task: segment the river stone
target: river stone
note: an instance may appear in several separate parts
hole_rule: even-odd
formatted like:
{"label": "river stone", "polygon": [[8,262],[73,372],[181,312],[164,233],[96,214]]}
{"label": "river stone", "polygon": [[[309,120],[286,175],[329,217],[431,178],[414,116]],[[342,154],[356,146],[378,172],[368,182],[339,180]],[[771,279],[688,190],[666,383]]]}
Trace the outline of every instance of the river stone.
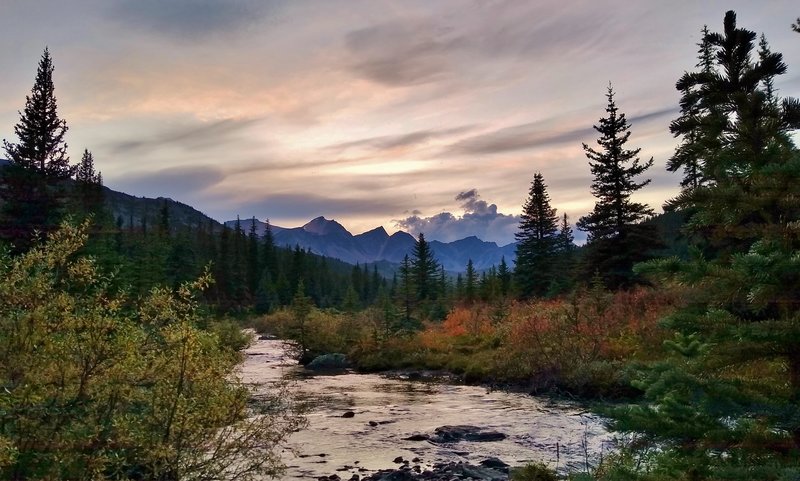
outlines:
{"label": "river stone", "polygon": [[340,416],[343,418],[353,418],[355,415],[356,414],[352,411],[347,411]]}
{"label": "river stone", "polygon": [[445,463],[437,464],[431,469],[420,473],[415,470],[405,470],[401,469],[389,470],[381,470],[363,479],[362,481],[419,481],[423,480],[434,481],[449,481],[459,479],[471,479],[481,481],[503,481],[508,480],[508,475],[498,470],[486,467],[472,465],[468,463],[460,462]]}
{"label": "river stone", "polygon": [[480,465],[484,467],[499,470],[497,471],[508,472],[509,465],[498,458],[494,457],[490,457],[480,462]]}
{"label": "river stone", "polygon": [[336,370],[345,369],[351,366],[350,365],[345,355],[340,353],[335,353],[331,354],[326,354],[315,357],[310,363],[306,365],[306,369],[317,371]]}
{"label": "river stone", "polygon": [[436,428],[432,437],[430,437],[430,441],[437,443],[451,443],[461,441],[485,442],[504,440],[507,436],[503,433],[495,431],[484,431],[480,427],[469,425],[461,425],[449,426],[450,425]]}

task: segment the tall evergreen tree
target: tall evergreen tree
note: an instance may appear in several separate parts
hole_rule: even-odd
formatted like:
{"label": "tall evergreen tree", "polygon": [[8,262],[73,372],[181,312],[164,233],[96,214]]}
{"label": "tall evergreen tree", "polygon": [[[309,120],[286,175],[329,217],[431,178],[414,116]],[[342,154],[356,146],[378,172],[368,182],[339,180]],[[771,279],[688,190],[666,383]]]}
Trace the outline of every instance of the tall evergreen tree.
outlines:
{"label": "tall evergreen tree", "polygon": [[399,284],[396,292],[402,313],[403,319],[403,328],[410,329],[412,325],[413,310],[416,304],[416,287],[414,281],[413,267],[409,259],[408,255],[405,255],[399,269]]}
{"label": "tall evergreen tree", "polygon": [[471,303],[475,301],[477,297],[478,283],[478,277],[472,259],[469,259],[466,268],[464,284],[464,298],[467,303]]}
{"label": "tall evergreen tree", "polygon": [[642,163],[638,157],[640,148],[630,150],[625,147],[631,134],[625,114],[620,112],[614,101],[614,92],[610,84],[607,93],[607,117],[602,118],[594,128],[601,135],[597,141],[600,152],[583,143],[584,152],[589,159],[590,169],[594,179],[591,186],[591,192],[597,199],[593,211],[579,219],[577,228],[587,232],[589,253],[587,257],[586,274],[597,272],[602,276],[607,286],[612,288],[627,285],[632,282],[632,265],[647,258],[646,254],[655,242],[655,231],[639,223],[654,212],[645,204],[632,201],[631,195],[650,183],[649,179],[640,182],[635,179],[645,172],[654,163],[652,158]]}
{"label": "tall evergreen tree", "polygon": [[80,162],[77,167],[75,174],[75,179],[76,183],[75,190],[78,204],[83,212],[96,214],[101,210],[104,198],[103,192],[102,177],[101,173],[96,171],[94,165],[94,159],[92,153],[87,149],[85,149]]}
{"label": "tall evergreen tree", "polygon": [[511,272],[506,261],[503,255],[498,269],[498,278],[500,282],[500,292],[503,297],[510,295],[511,285]]}
{"label": "tall evergreen tree", "polygon": [[411,261],[411,268],[416,288],[417,298],[420,301],[434,300],[436,298],[437,290],[436,282],[438,266],[428,243],[424,238],[424,234],[420,233],[413,251],[413,257]]}
{"label": "tall evergreen tree", "polygon": [[709,150],[705,167],[708,184],[692,192],[690,227],[706,241],[726,235],[740,239],[714,258],[695,247],[689,260],[673,258],[652,261],[638,268],[688,292],[686,305],[664,320],[663,326],[674,330],[674,338],[665,344],[670,356],[633,372],[634,385],[644,392],[644,401],[636,405],[614,410],[614,429],[636,433],[639,447],[654,454],[645,462],[651,472],[678,473],[687,480],[724,479],[790,479],[796,476],[800,439],[800,343],[800,235],[796,227],[800,219],[800,152],[785,135],[792,125],[771,116],[769,105],[777,105],[788,114],[793,102],[770,100],[767,81],[781,59],[771,52],[766,66],[763,55],[755,62],[752,57],[756,33],[737,27],[735,13],[726,12],[723,33],[707,34],[714,51],[713,75],[702,81],[703,102],[725,113],[725,131],[715,152]]}
{"label": "tall evergreen tree", "polygon": [[[671,202],[672,206],[686,209],[702,204],[704,215],[695,218],[693,225],[700,229],[716,229],[712,226],[728,225],[735,216],[734,227],[706,236],[717,250],[732,252],[746,248],[755,240],[751,226],[758,226],[780,215],[776,199],[771,197],[772,188],[764,190],[758,203],[749,202],[756,181],[768,180],[754,178],[753,173],[767,162],[785,164],[791,161],[792,146],[789,132],[800,125],[800,102],[792,98],[776,101],[773,80],[787,70],[781,54],[770,51],[765,38],[756,53],[756,32],[737,27],[735,13],[730,11],[725,14],[723,33],[705,33],[703,39],[713,60],[709,66],[704,62],[700,71],[684,74],[675,86],[679,89],[690,89],[693,93],[690,102],[681,102],[682,114],[670,127],[674,135],[683,137],[681,146],[693,146],[687,154],[699,163],[702,177],[709,180],[709,184],[684,192]],[[697,108],[706,114],[694,122],[687,119],[687,108]]]}
{"label": "tall evergreen tree", "polygon": [[3,185],[0,192],[3,202],[0,224],[0,237],[10,241],[20,250],[24,250],[30,241],[33,232],[47,233],[58,225],[65,208],[62,181],[70,177],[73,171],[66,153],[67,147],[64,139],[67,129],[66,122],[58,117],[53,80],[53,66],[49,51],[45,49],[39,63],[35,82],[30,95],[26,96],[26,104],[14,129],[18,142],[2,141],[10,164],[3,173]]}
{"label": "tall evergreen tree", "polygon": [[534,176],[529,193],[529,197],[523,207],[519,229],[515,236],[518,242],[516,249],[517,256],[515,272],[516,280],[522,298],[539,297],[544,296],[548,291],[553,280],[555,252],[557,241],[557,222],[556,209],[551,208],[549,195],[542,174],[537,172]]}
{"label": "tall evergreen tree", "polygon": [[563,213],[561,220],[556,242],[556,271],[554,283],[551,289],[551,294],[557,294],[569,291],[574,282],[574,272],[576,252],[573,231],[567,214]]}
{"label": "tall evergreen tree", "polygon": [[46,47],[39,63],[35,82],[30,95],[26,97],[26,106],[20,114],[20,121],[13,127],[19,142],[11,143],[4,140],[4,148],[12,165],[35,171],[47,177],[62,180],[70,177],[74,170],[70,165],[64,138],[68,128],[65,121],[58,116],[52,75],[54,68],[49,51]]}
{"label": "tall evergreen tree", "polygon": [[704,26],[701,33],[701,39],[698,45],[698,62],[696,66],[700,69],[698,74],[685,73],[675,86],[681,93],[680,105],[681,111],[680,117],[671,123],[670,129],[674,136],[683,136],[682,142],[667,163],[667,170],[674,172],[682,168],[684,175],[680,185],[683,192],[689,192],[706,183],[704,167],[710,153],[717,151],[719,147],[719,135],[722,127],[718,110],[702,102],[702,93],[696,80],[697,74],[707,78],[713,71],[714,54],[709,37],[708,27]]}

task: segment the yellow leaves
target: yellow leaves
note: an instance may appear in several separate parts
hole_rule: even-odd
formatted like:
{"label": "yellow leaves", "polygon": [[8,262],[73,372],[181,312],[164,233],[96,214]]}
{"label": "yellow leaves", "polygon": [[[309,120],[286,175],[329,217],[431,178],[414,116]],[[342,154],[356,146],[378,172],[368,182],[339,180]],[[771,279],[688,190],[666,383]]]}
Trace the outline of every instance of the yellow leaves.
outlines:
{"label": "yellow leaves", "polygon": [[85,239],[85,228],[65,225],[44,244],[14,259],[0,252],[0,477],[36,478],[93,479],[103,476],[184,479],[200,477],[217,478],[232,465],[248,468],[234,474],[244,479],[278,471],[279,459],[271,452],[300,422],[290,406],[268,417],[248,417],[246,389],[232,375],[237,358],[221,346],[217,334],[198,329],[198,306],[193,294],[211,282],[207,273],[195,282],[181,287],[177,293],[158,287],[131,309],[131,301],[118,293],[108,290],[93,260],[74,256]]}

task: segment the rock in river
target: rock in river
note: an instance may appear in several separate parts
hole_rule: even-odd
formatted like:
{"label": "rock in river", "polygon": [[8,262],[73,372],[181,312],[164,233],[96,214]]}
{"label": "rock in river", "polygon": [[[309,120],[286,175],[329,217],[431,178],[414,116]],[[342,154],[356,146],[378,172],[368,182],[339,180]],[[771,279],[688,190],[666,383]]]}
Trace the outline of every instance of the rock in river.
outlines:
{"label": "rock in river", "polygon": [[318,356],[311,361],[305,368],[316,371],[337,370],[348,369],[350,365],[344,354],[338,353],[331,354],[326,354]]}
{"label": "rock in river", "polygon": [[454,426],[442,426],[434,430],[434,435],[429,438],[430,441],[436,443],[449,443],[461,441],[485,442],[494,441],[499,441],[508,437],[503,433],[495,431],[485,431],[480,427],[469,425],[456,425]]}

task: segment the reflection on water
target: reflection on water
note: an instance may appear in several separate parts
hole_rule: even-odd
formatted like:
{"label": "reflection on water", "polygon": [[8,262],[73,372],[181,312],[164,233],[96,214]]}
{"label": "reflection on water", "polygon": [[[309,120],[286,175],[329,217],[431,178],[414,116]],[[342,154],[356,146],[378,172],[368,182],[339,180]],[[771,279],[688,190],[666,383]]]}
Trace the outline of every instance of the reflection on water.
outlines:
{"label": "reflection on water", "polygon": [[[313,375],[286,357],[282,341],[269,340],[254,342],[241,369],[242,379],[259,385],[258,390],[268,390],[273,383],[289,381],[291,390],[310,407],[308,428],[291,436],[289,449],[283,455],[288,468],[287,479],[297,479],[337,473],[344,479],[373,470],[396,467],[393,461],[398,455],[407,460],[419,458],[421,468],[445,461],[467,461],[478,463],[488,457],[496,457],[514,466],[530,461],[542,461],[561,468],[582,469],[587,461],[592,462],[610,449],[610,438],[599,419],[576,406],[521,394],[487,390],[481,387],[405,380],[372,374]],[[428,441],[409,441],[404,439],[416,433],[431,434],[438,426],[466,424],[506,434],[506,440],[491,442],[461,442],[449,444],[434,444]],[[347,411],[353,411],[354,417],[341,417]]]}

